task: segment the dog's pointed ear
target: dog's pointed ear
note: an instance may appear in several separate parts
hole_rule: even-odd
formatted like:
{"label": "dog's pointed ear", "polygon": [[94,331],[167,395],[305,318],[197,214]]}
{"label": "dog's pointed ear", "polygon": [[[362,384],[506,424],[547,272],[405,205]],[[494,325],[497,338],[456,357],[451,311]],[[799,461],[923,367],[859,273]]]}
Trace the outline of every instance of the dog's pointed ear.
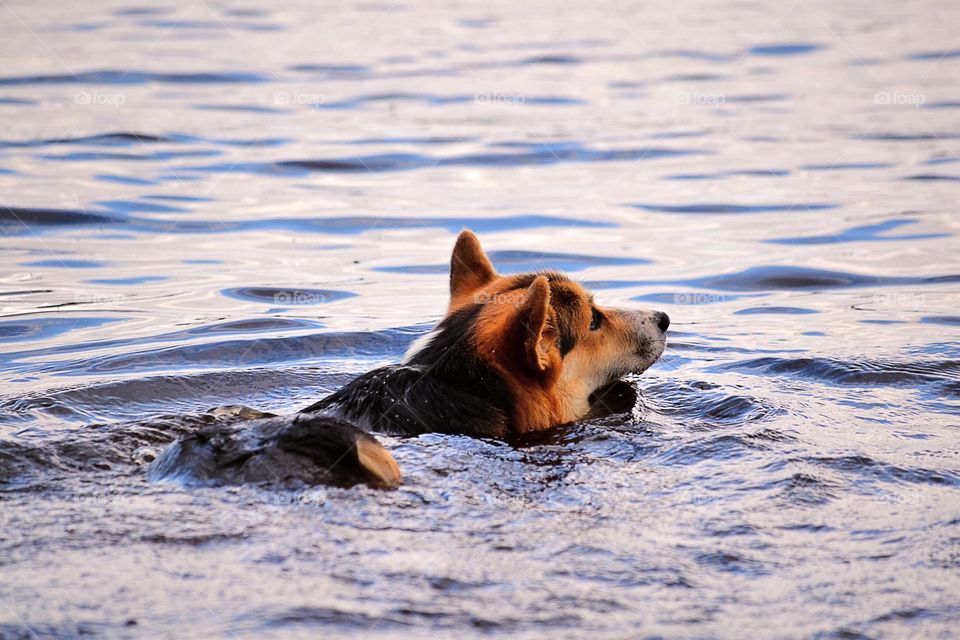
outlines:
{"label": "dog's pointed ear", "polygon": [[481,288],[496,278],[496,273],[493,266],[483,250],[477,237],[470,230],[463,230],[457,239],[451,258],[450,281],[450,292],[452,300]]}
{"label": "dog's pointed ear", "polygon": [[550,317],[550,290],[547,276],[538,276],[528,288],[523,301],[520,305],[517,319],[523,340],[523,346],[528,366],[535,373],[542,376],[558,364],[559,354],[555,348],[557,335],[556,330],[549,321]]}

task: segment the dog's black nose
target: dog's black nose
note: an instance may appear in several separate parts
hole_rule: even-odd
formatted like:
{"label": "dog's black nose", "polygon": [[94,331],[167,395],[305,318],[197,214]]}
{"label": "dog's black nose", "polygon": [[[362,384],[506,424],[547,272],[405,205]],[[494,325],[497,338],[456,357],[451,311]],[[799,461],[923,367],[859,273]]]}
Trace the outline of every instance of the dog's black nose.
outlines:
{"label": "dog's black nose", "polygon": [[670,324],[670,318],[666,313],[657,311],[654,315],[658,327],[662,332],[666,332]]}

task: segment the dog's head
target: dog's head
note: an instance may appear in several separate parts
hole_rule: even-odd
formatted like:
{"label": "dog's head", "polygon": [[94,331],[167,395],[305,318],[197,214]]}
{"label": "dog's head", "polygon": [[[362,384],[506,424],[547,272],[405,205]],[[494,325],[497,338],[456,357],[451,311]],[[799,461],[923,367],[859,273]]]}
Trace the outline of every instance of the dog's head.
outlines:
{"label": "dog's head", "polygon": [[542,272],[502,276],[497,274],[475,235],[464,230],[458,238],[451,258],[450,297],[447,319],[471,317],[470,326],[464,327],[462,322],[441,322],[436,331],[457,331],[479,358],[491,365],[501,375],[513,394],[511,424],[516,432],[536,431],[580,419],[588,413],[591,394],[629,373],[639,373],[651,366],[663,353],[669,320],[665,313],[600,307],[583,287],[560,273]]}

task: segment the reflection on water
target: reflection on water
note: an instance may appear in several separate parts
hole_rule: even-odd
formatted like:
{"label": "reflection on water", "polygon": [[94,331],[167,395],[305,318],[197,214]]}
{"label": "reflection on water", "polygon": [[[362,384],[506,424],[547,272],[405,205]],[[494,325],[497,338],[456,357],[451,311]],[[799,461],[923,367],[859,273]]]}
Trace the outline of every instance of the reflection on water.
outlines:
{"label": "reflection on water", "polygon": [[[0,531],[0,636],[315,637],[319,634],[586,636],[948,637],[958,616],[960,492],[960,295],[957,201],[960,172],[960,63],[951,4],[856,6],[807,1],[798,5],[591,3],[524,10],[506,2],[475,6],[286,3],[275,6],[111,2],[92,14],[79,4],[9,4],[1,23],[0,170]],[[664,361],[636,380],[637,405],[523,442],[486,442],[457,437],[384,438],[405,471],[405,486],[394,492],[321,488],[289,493],[251,487],[219,489],[148,483],[143,470],[166,442],[219,418],[207,409],[237,403],[279,412],[305,406],[373,366],[397,360],[446,307],[446,257],[462,227],[477,230],[499,270],[563,269],[594,289],[602,303],[662,308],[674,319]]]}

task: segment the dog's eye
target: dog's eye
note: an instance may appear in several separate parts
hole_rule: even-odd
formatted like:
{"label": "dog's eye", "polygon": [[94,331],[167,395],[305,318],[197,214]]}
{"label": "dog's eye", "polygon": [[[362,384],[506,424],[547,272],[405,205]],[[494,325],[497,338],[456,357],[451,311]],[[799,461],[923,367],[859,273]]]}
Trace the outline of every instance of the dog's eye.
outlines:
{"label": "dog's eye", "polygon": [[603,322],[604,317],[596,308],[592,308],[592,317],[590,327],[589,327],[591,331],[595,331],[599,329]]}

